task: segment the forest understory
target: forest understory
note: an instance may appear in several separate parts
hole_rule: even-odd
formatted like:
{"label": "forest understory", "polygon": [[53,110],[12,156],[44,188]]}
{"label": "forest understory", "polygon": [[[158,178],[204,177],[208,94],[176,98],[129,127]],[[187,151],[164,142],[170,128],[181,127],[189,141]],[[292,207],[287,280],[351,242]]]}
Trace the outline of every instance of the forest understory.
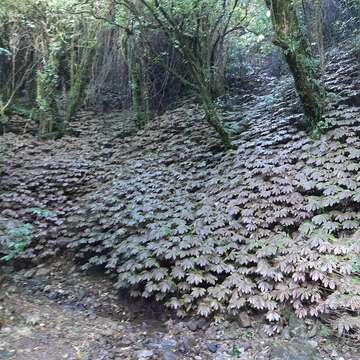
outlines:
{"label": "forest understory", "polygon": [[[312,140],[300,127],[302,116],[290,79],[278,80],[265,74],[249,91],[224,97],[217,102],[237,149],[226,152],[215,133],[203,120],[203,112],[191,97],[137,131],[128,111],[100,115],[90,111],[79,111],[66,136],[56,140],[38,141],[30,134],[32,125],[18,115],[10,119],[8,131],[2,138],[6,148],[0,195],[0,229],[20,228],[26,238],[31,232],[31,244],[13,264],[2,267],[0,278],[0,359],[29,360],[94,359],[242,359],[301,360],[320,359],[355,360],[360,358],[359,290],[359,234],[360,86],[359,61],[350,50],[337,49],[329,53],[324,85],[330,95],[325,114],[327,133]],[[128,289],[135,291],[150,299],[130,299]],[[179,318],[185,310],[192,315]]]}

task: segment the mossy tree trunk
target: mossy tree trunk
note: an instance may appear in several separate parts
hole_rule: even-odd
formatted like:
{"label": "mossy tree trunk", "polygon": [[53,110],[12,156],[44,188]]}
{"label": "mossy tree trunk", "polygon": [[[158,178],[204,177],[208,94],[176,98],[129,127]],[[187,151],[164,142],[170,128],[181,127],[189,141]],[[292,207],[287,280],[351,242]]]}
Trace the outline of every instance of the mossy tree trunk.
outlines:
{"label": "mossy tree trunk", "polygon": [[282,48],[287,62],[294,78],[296,89],[302,103],[305,115],[306,115],[309,128],[315,128],[322,116],[324,100],[324,92],[317,77],[317,68],[312,57],[310,46],[305,35],[302,30],[297,15],[294,0],[264,0],[270,11],[275,35],[274,40],[274,44]]}
{"label": "mossy tree trunk", "polygon": [[96,28],[88,30],[88,32],[80,45],[73,43],[70,50],[70,65],[69,69],[70,77],[70,85],[67,97],[67,101],[65,110],[64,119],[65,126],[69,123],[81,105],[86,83],[85,83],[87,71],[92,57],[94,53],[96,42],[92,40],[96,38]]}
{"label": "mossy tree trunk", "polygon": [[146,67],[146,61],[144,53],[139,55],[136,50],[138,48],[144,50],[143,46],[140,47],[140,42],[135,39],[135,35],[131,35],[128,39],[126,49],[126,57],[128,68],[129,80],[131,93],[132,105],[136,118],[136,124],[139,129],[143,128],[150,118],[149,101],[149,94]]}
{"label": "mossy tree trunk", "polygon": [[61,117],[57,101],[58,73],[58,60],[56,54],[50,54],[48,58],[44,62],[42,69],[38,71],[37,80],[37,96],[36,100],[37,104],[36,118],[39,125],[38,132],[38,136],[43,139],[62,136],[65,130],[65,125],[62,117]]}
{"label": "mossy tree trunk", "polygon": [[[128,72],[129,84],[131,95],[132,108],[135,114],[135,118],[136,126],[140,129],[142,129],[150,119],[149,90],[149,82],[147,70],[148,54],[147,48],[141,35],[141,31],[129,23],[131,30],[127,34],[124,46],[126,60],[128,68]],[[141,14],[144,12],[144,5],[140,0],[135,0],[132,5],[135,7],[132,9]],[[129,12],[129,19],[131,18],[130,13],[131,13],[130,9],[125,10]]]}
{"label": "mossy tree trunk", "polygon": [[358,18],[360,18],[360,0],[353,0],[357,14]]}
{"label": "mossy tree trunk", "polygon": [[319,57],[320,63],[320,67],[321,75],[324,75],[325,69],[325,60],[324,39],[323,31],[322,12],[322,5],[321,0],[315,0],[315,15],[317,42]]}
{"label": "mossy tree trunk", "polygon": [[205,114],[205,118],[208,123],[217,133],[226,149],[231,149],[235,147],[232,144],[230,136],[225,127],[214,102],[214,93],[215,89],[211,80],[212,75],[210,67],[204,66],[203,61],[195,61],[199,58],[195,58],[187,62],[187,67],[193,83],[193,87],[202,106],[202,108]]}
{"label": "mossy tree trunk", "polygon": [[213,101],[211,91],[208,89],[203,89],[200,93],[199,97],[202,104],[202,107],[204,111],[206,120],[210,125],[217,133],[226,149],[230,149],[234,148],[232,144],[228,133],[224,127],[223,123],[219,117],[219,113]]}

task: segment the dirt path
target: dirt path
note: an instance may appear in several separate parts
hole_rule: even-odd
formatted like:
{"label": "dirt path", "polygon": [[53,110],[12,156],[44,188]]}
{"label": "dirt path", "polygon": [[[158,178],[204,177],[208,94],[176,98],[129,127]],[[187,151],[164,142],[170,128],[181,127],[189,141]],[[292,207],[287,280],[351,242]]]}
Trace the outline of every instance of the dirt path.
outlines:
{"label": "dirt path", "polygon": [[5,326],[2,330],[0,354],[1,358],[24,360],[33,359],[55,360],[66,359],[81,359],[95,354],[98,359],[103,352],[105,360],[108,346],[105,335],[116,330],[120,333],[122,329],[116,322],[99,318],[89,321],[82,315],[46,300],[39,302],[15,291],[6,295],[7,308],[3,309],[7,318]]}
{"label": "dirt path", "polygon": [[[34,269],[15,271],[10,267],[3,269],[0,280],[0,360],[55,360],[66,359],[70,360],[83,359],[89,360],[134,359],[192,359],[202,352],[200,340],[197,345],[191,330],[181,331],[181,339],[175,340],[176,334],[171,331],[172,322],[159,307],[152,304],[130,303],[125,299],[121,300],[107,278],[98,274],[85,275],[77,271],[76,267],[71,267],[71,261],[67,259],[47,266],[40,266]],[[210,358],[203,354],[202,359]]]}
{"label": "dirt path", "polygon": [[283,334],[274,338],[268,338],[262,331],[262,317],[252,322],[245,316],[240,316],[232,322],[226,321],[216,326],[210,326],[206,321],[193,319],[183,321],[170,319],[170,315],[154,304],[129,302],[125,299],[120,299],[109,280],[100,274],[83,275],[67,259],[54,264],[15,272],[11,267],[3,269],[0,278],[0,360],[124,360],[128,359],[201,360],[211,359],[222,360],[232,359],[255,360],[303,360],[320,359],[355,360],[360,359],[359,344],[352,339],[335,339],[323,325],[311,323],[304,324],[299,320],[291,319]]}
{"label": "dirt path", "polygon": [[48,281],[49,269],[42,268],[38,270],[39,275],[32,276],[31,271],[24,272],[19,276],[8,275],[2,286],[0,309],[0,317],[2,321],[2,326],[0,334],[0,359],[28,360],[93,359],[108,359],[115,358],[112,346],[113,341],[121,339],[124,333],[124,327],[120,321],[97,315],[86,309],[85,305],[81,303],[81,297],[85,298],[87,292],[73,294],[70,299],[69,289],[65,290],[59,282],[57,286]]}

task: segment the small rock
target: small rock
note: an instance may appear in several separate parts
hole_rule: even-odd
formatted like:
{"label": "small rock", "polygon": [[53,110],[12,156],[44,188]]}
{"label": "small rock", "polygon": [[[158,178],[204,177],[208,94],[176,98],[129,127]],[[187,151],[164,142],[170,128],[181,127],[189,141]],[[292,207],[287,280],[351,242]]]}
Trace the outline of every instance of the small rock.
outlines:
{"label": "small rock", "polygon": [[26,271],[24,275],[26,278],[32,278],[34,275],[36,271],[36,269],[31,269],[27,271]]}
{"label": "small rock", "polygon": [[4,327],[6,328],[2,328],[1,331],[3,334],[11,334],[13,330],[9,327]]}
{"label": "small rock", "polygon": [[306,337],[307,333],[307,329],[305,324],[303,320],[300,319],[293,314],[291,314],[289,320],[288,328],[289,328],[290,335],[293,337]]}
{"label": "small rock", "polygon": [[195,321],[189,321],[187,324],[187,325],[189,329],[189,330],[194,331],[198,330],[197,329],[197,322]]}
{"label": "small rock", "polygon": [[112,337],[115,333],[114,329],[108,328],[104,329],[101,330],[101,335],[108,337]]}
{"label": "small rock", "polygon": [[10,359],[12,355],[11,354],[11,353],[6,351],[0,350],[0,359],[6,360],[4,359]]}
{"label": "small rock", "polygon": [[212,353],[216,353],[218,349],[218,345],[214,343],[208,343],[207,347],[210,352]]}
{"label": "small rock", "polygon": [[314,347],[310,344],[308,342],[294,339],[293,341],[289,342],[276,342],[272,345],[271,354],[271,360],[316,360],[316,352]]}
{"label": "small rock", "polygon": [[124,336],[121,341],[121,344],[127,346],[131,345],[137,340],[131,336]]}
{"label": "small rock", "polygon": [[283,338],[287,340],[291,339],[290,333],[288,328],[285,328],[282,332],[282,334],[281,334]]}
{"label": "small rock", "polygon": [[85,289],[80,289],[79,292],[78,298],[79,296],[79,301],[81,301],[88,296],[89,296],[89,292]]}
{"label": "small rock", "polygon": [[208,321],[204,318],[200,318],[197,322],[198,329],[200,329],[205,330],[208,326]]}
{"label": "small rock", "polygon": [[48,276],[50,273],[50,269],[46,268],[42,267],[44,268],[41,268],[36,271],[36,275],[39,276]]}
{"label": "small rock", "polygon": [[190,349],[196,345],[196,342],[194,338],[183,337],[179,342],[178,346],[178,350],[182,353],[186,353],[189,352]]}
{"label": "small rock", "polygon": [[201,318],[197,320],[192,320],[186,323],[187,327],[192,331],[195,331],[199,329],[205,330],[208,325],[208,323],[206,319],[205,318]]}
{"label": "small rock", "polygon": [[43,291],[48,293],[49,292],[51,291],[52,287],[51,285],[46,285],[43,289]]}
{"label": "small rock", "polygon": [[242,327],[246,328],[251,327],[251,322],[250,318],[246,312],[241,312],[239,315],[239,319],[241,327]]}
{"label": "small rock", "polygon": [[86,308],[84,304],[80,303],[76,303],[75,306],[75,310],[80,311],[86,311]]}
{"label": "small rock", "polygon": [[324,351],[328,354],[330,355],[333,350],[333,347],[331,343],[325,343],[325,345],[323,347]]}
{"label": "small rock", "polygon": [[86,315],[87,319],[91,320],[95,320],[97,317],[97,315],[96,314],[92,312],[88,312]]}
{"label": "small rock", "polygon": [[164,337],[161,342],[160,345],[161,349],[164,351],[171,351],[176,349],[177,345],[177,341],[169,337]]}
{"label": "small rock", "polygon": [[32,335],[32,332],[30,328],[26,327],[22,327],[22,328],[17,329],[17,333],[22,336],[29,337]]}
{"label": "small rock", "polygon": [[14,286],[10,286],[6,289],[8,293],[15,293],[17,290],[18,289]]}
{"label": "small rock", "polygon": [[163,358],[163,360],[177,360],[178,358],[173,352],[167,351],[165,352],[164,352],[162,356]]}
{"label": "small rock", "polygon": [[152,350],[140,350],[142,351],[138,351],[137,350],[136,355],[139,360],[142,359],[148,359],[152,357],[153,357],[154,353]]}
{"label": "small rock", "polygon": [[307,334],[308,338],[313,338],[317,335],[318,329],[316,325],[314,326],[309,330]]}
{"label": "small rock", "polygon": [[59,298],[59,294],[55,291],[53,291],[51,292],[47,295],[47,298],[50,300],[57,300]]}

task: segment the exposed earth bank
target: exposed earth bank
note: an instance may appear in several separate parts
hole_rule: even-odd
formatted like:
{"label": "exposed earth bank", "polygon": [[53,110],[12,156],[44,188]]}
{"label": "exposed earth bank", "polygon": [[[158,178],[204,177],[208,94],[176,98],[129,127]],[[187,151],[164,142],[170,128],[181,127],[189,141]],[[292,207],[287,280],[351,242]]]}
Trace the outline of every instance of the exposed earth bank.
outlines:
{"label": "exposed earth bank", "polygon": [[99,274],[83,274],[78,272],[75,267],[69,267],[69,259],[59,261],[50,266],[42,265],[35,268],[15,272],[11,266],[3,269],[0,279],[1,292],[0,297],[0,360],[97,360],[152,359],[177,360],[184,359],[203,360],[207,359],[282,360],[305,360],[318,359],[355,360],[359,359],[359,344],[350,338],[338,337],[323,323],[312,321],[302,321],[290,315],[285,329],[281,335],[269,338],[262,330],[264,317],[240,313],[238,317],[217,325],[212,325],[202,319],[185,319],[181,321],[174,318],[160,307],[150,303],[135,302],[130,304],[126,299],[121,299],[114,289],[110,281]]}

